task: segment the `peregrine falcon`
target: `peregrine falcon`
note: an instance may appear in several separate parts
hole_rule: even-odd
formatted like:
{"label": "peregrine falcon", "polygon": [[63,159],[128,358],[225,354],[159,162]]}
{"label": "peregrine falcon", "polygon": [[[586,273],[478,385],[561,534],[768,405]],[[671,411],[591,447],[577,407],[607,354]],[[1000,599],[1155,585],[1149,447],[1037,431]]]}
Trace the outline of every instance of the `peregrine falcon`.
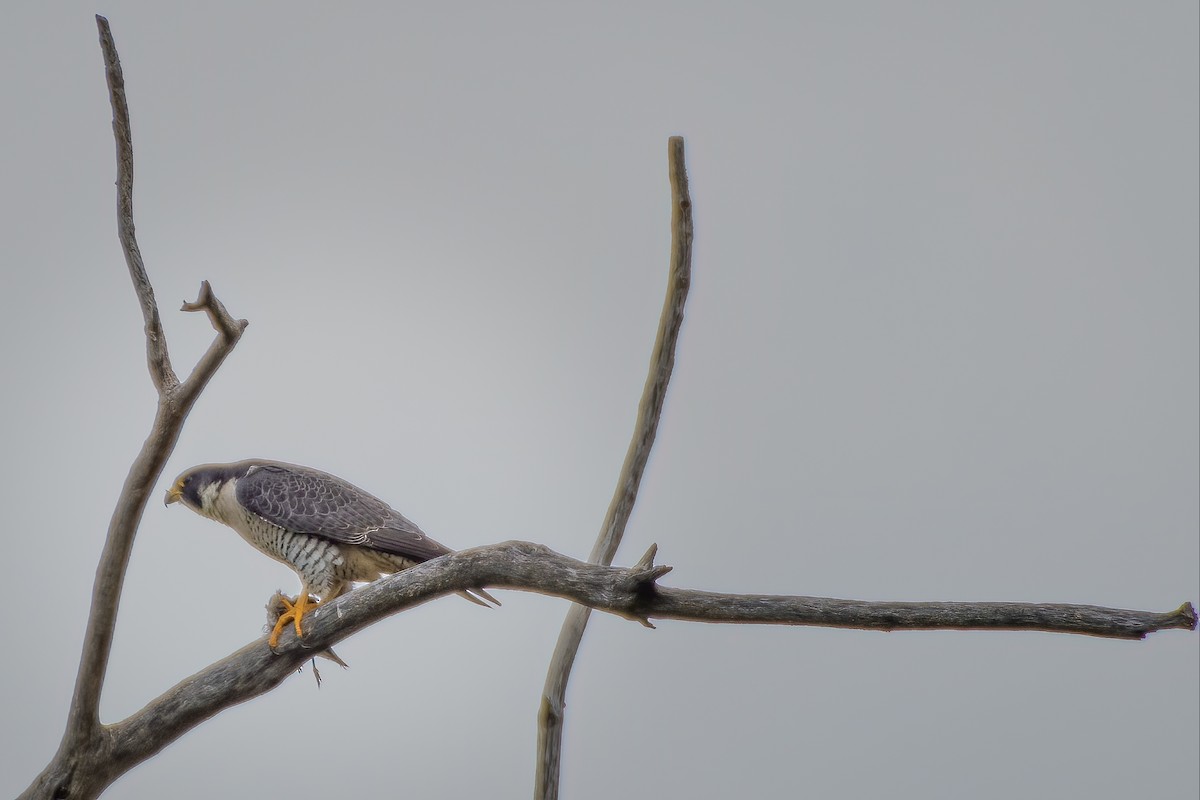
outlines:
{"label": "peregrine falcon", "polygon": [[[180,475],[166,494],[166,505],[179,501],[197,513],[230,526],[259,551],[295,569],[303,584],[294,604],[284,600],[285,609],[275,625],[268,642],[272,649],[289,621],[300,637],[302,617],[311,609],[344,593],[355,582],[368,582],[454,551],[426,536],[414,523],[374,496],[337,477],[312,468],[268,460],[253,459],[227,464],[209,464],[193,467]],[[500,605],[486,590],[474,589],[474,595],[460,592],[466,599],[487,606],[479,597]]]}

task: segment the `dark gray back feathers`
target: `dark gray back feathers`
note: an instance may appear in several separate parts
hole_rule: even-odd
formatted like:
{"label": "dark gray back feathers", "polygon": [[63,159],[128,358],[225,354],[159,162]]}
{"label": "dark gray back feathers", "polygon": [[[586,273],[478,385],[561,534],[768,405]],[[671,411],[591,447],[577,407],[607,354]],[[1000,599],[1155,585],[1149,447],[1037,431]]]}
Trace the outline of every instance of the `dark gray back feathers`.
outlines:
{"label": "dark gray back feathers", "polygon": [[341,544],[356,545],[420,561],[424,561],[453,551],[428,537],[413,523],[382,500],[335,476],[311,468],[279,462],[257,461],[250,463],[245,475],[237,480],[236,493],[238,502],[250,511],[273,524],[293,532],[319,536]]}

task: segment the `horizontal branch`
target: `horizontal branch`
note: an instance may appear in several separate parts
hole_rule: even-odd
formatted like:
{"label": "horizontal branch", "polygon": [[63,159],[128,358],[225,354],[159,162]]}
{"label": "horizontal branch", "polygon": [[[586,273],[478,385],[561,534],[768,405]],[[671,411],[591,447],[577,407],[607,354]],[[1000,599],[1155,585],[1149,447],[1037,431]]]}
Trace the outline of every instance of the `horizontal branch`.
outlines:
{"label": "horizontal branch", "polygon": [[800,625],[886,631],[911,630],[1024,630],[1088,635],[1106,638],[1143,639],[1150,632],[1168,629],[1196,629],[1197,613],[1189,602],[1170,612],[1146,612],[1089,605],[998,602],[881,602],[798,596],[740,595],[665,588],[659,588],[648,616],[655,618],[720,623]]}
{"label": "horizontal branch", "polygon": [[797,625],[878,630],[1032,630],[1138,640],[1159,629],[1196,629],[1197,614],[1189,602],[1165,614],[1087,605],[985,602],[877,602],[805,596],[720,593],[660,586],[656,581],[671,568],[653,565],[654,547],[633,567],[607,567],[579,561],[534,543],[512,542],[460,551],[362,588],[329,609],[327,616],[339,616],[341,624],[330,624],[327,631],[338,636],[323,643],[324,624],[314,624],[311,647],[335,643],[340,638],[391,613],[442,594],[478,586],[524,590],[561,597],[592,608],[642,622],[652,619],[671,619],[694,622]]}
{"label": "horizontal branch", "polygon": [[656,580],[671,569],[653,564],[653,547],[633,568],[607,567],[579,561],[536,544],[512,541],[449,554],[360,588],[306,615],[303,641],[287,628],[275,653],[268,648],[265,635],[187,679],[126,720],[107,727],[103,757],[96,760],[111,777],[98,776],[104,785],[218,712],[271,690],[316,654],[385,617],[443,595],[478,587],[514,589],[552,595],[648,624],[651,618],[704,622],[802,625],[880,630],[920,629],[1037,630],[1139,640],[1150,632],[1167,629],[1195,629],[1197,616],[1190,602],[1167,614],[1082,605],[954,602],[912,603],[871,602],[800,596],[725,594],[657,586]]}

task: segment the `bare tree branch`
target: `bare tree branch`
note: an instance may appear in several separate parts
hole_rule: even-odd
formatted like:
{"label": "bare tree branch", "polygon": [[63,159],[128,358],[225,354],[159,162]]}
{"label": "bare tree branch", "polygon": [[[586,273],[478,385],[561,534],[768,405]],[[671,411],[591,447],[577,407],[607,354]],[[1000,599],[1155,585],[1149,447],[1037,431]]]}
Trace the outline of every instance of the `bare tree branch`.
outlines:
{"label": "bare tree branch", "polygon": [[178,384],[178,379],[172,367],[153,289],[148,277],[136,238],[133,214],[133,154],[131,130],[122,68],[107,19],[96,15],[113,116],[112,124],[116,148],[118,211],[118,235],[144,318],[148,364],[153,382],[160,395],[172,391]]}
{"label": "bare tree branch", "polygon": [[[693,230],[691,201],[686,170],[683,137],[675,136],[668,140],[668,169],[672,198],[672,242],[668,286],[648,375],[640,402],[632,438],[617,483],[616,489],[590,557],[591,562],[604,565],[612,563],[635,503],[642,475],[654,443],[668,384],[673,370],[676,346],[691,278],[691,261]],[[576,605],[568,609],[549,667],[538,712],[538,735],[534,800],[552,800],[557,797],[566,688],[590,613],[588,606]]]}
{"label": "bare tree branch", "polygon": [[30,796],[65,796],[80,772],[94,767],[97,750],[109,739],[108,731],[100,725],[98,708],[111,649],[122,586],[136,532],[150,494],[173,449],[188,413],[205,384],[236,344],[247,323],[231,319],[205,281],[194,307],[207,309],[220,334],[186,383],[180,384],[170,362],[166,341],[153,291],[136,240],[133,216],[133,155],[130,125],[121,65],[107,20],[96,16],[112,108],[117,160],[118,235],[144,319],[149,373],[160,398],[150,433],[130,468],[112,516],[97,571],[77,677],[63,738],[58,753],[39,779],[47,791]]}
{"label": "bare tree branch", "polygon": [[583,562],[534,543],[511,541],[458,551],[369,584],[312,612],[315,620],[302,641],[290,633],[280,640],[279,653],[305,658],[390,615],[441,596],[478,587],[512,589],[560,597],[588,607],[640,622],[656,619],[719,623],[777,624],[879,630],[1030,630],[1122,639],[1143,639],[1149,633],[1169,629],[1196,630],[1197,614],[1190,602],[1170,612],[1148,612],[1087,605],[986,602],[903,602],[850,600],[805,596],[720,593],[661,586],[656,582],[672,568],[654,564],[655,545],[632,567],[615,567]]}
{"label": "bare tree branch", "polygon": [[[455,552],[369,584],[316,609],[307,618],[302,641],[288,627],[274,654],[261,637],[183,681],[122,722],[108,726],[87,752],[70,784],[70,798],[95,797],[116,778],[222,710],[272,690],[309,659],[375,622],[443,595],[479,587],[515,589],[551,595],[644,623],[653,618],[698,622],[775,624],[857,628],[883,631],[931,629],[1052,631],[1122,639],[1140,639],[1150,632],[1168,629],[1196,629],[1197,616],[1190,602],[1171,612],[1157,613],[1079,605],[1007,603],[902,603],[843,600],[817,597],[728,594],[662,587],[655,582],[671,568],[653,565],[653,547],[634,567],[622,568],[585,563],[529,542],[513,541]],[[37,781],[22,797],[52,797]]]}
{"label": "bare tree branch", "polygon": [[187,379],[174,394],[174,401],[177,407],[189,410],[226,357],[230,353],[248,324],[246,320],[238,320],[233,318],[212,291],[209,282],[204,280],[197,300],[191,303],[185,302],[181,307],[181,311],[190,312],[205,311],[218,335],[198,362]]}

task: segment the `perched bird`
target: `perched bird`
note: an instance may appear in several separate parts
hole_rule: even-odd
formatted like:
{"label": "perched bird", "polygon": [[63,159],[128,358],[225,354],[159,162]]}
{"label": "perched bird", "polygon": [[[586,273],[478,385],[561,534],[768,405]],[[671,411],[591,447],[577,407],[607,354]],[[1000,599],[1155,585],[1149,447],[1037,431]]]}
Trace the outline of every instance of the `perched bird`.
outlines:
{"label": "perched bird", "polygon": [[[258,550],[294,569],[302,581],[301,591],[294,603],[284,598],[284,613],[280,615],[268,640],[273,649],[287,623],[292,622],[297,636],[301,636],[301,620],[308,611],[344,593],[355,582],[367,582],[454,551],[426,536],[414,523],[374,496],[340,478],[312,468],[268,460],[253,459],[227,464],[209,464],[193,467],[180,475],[166,494],[165,504],[180,502],[201,515],[228,525]],[[486,606],[481,598],[500,604],[483,589],[474,589],[474,595],[460,592],[465,598]]]}

